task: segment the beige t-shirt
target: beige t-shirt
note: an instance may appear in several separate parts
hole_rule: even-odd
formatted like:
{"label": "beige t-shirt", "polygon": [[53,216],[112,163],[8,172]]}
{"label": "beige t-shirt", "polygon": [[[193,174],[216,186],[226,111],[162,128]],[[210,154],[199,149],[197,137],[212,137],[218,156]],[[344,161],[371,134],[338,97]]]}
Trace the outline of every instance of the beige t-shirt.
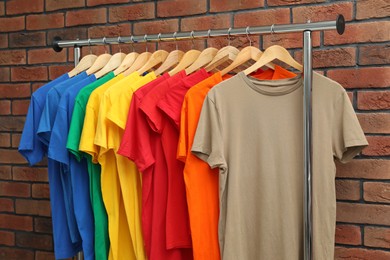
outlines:
{"label": "beige t-shirt", "polygon": [[[303,260],[303,80],[301,76],[291,79],[271,81],[259,81],[240,74],[215,86],[208,94],[204,102],[193,145],[191,150],[200,158],[208,162],[211,168],[219,167],[220,179],[220,207],[219,234],[221,253],[224,260],[250,259]],[[345,90],[337,83],[315,72],[313,78],[313,198],[313,251],[315,260],[328,260],[334,258],[334,243],[336,214],[335,173],[334,157],[343,162],[349,161],[367,145],[366,140]]]}

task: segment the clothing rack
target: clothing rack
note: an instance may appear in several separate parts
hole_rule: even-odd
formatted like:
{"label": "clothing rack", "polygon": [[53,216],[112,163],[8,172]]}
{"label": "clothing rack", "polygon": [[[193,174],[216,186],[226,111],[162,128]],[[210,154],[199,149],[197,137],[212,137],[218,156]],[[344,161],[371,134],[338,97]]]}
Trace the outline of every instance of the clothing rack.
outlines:
{"label": "clothing rack", "polygon": [[[177,32],[169,34],[158,34],[148,35],[111,38],[75,40],[63,40],[59,37],[54,37],[53,42],[53,48],[56,52],[60,52],[64,48],[74,47],[74,60],[76,66],[80,58],[80,51],[82,46],[103,45],[108,44],[133,43],[170,41],[194,39],[204,39],[212,37],[231,36],[237,36],[299,32],[303,32],[303,60],[304,94],[303,115],[304,133],[304,208],[303,212],[304,226],[304,260],[312,260],[312,240],[313,236],[312,225],[312,92],[312,52],[311,31],[337,30],[340,35],[344,33],[345,27],[345,21],[343,15],[338,15],[337,20],[311,23],[309,20],[307,23],[297,24],[276,25],[256,27],[236,28],[203,31]],[[82,258],[79,253],[78,259]]]}

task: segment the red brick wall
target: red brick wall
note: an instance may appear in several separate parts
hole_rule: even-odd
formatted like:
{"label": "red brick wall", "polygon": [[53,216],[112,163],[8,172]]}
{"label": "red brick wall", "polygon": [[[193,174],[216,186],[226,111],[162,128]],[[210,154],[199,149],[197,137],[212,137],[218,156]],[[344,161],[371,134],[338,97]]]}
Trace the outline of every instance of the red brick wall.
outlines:
{"label": "red brick wall", "polygon": [[[58,35],[65,39],[111,37],[122,35],[195,30],[214,28],[241,27],[296,22],[334,20],[339,12],[348,20],[345,35],[339,36],[333,31],[313,33],[314,55],[314,68],[341,83],[348,91],[360,121],[370,143],[361,156],[350,164],[337,166],[337,190],[338,206],[337,210],[336,259],[390,259],[390,44],[390,3],[385,0],[332,1],[328,0],[182,0],[178,1],[82,0],[10,0],[0,2],[0,259],[53,259],[48,184],[45,162],[35,167],[28,167],[22,156],[18,154],[17,149],[31,93],[45,83],[72,68],[73,54],[71,49],[56,53],[49,47],[53,37]],[[254,43],[263,48],[277,43],[290,49],[298,61],[302,58],[302,34],[285,34],[280,35],[253,36]],[[246,37],[232,39],[232,45],[239,47],[249,44]],[[209,44],[216,47],[227,45],[227,39],[209,39]],[[179,47],[184,50],[191,48],[191,42],[179,42]],[[98,46],[91,49],[96,54],[106,51],[104,46]],[[169,50],[175,47],[174,43],[162,43],[161,47]],[[195,47],[204,48],[204,41],[195,41]],[[139,53],[145,49],[144,43],[135,46]],[[122,45],[122,51],[131,51],[131,45]],[[112,51],[118,51],[119,46],[111,46]],[[154,49],[156,44],[149,44],[149,49]],[[84,48],[82,53],[88,53],[90,49]]]}

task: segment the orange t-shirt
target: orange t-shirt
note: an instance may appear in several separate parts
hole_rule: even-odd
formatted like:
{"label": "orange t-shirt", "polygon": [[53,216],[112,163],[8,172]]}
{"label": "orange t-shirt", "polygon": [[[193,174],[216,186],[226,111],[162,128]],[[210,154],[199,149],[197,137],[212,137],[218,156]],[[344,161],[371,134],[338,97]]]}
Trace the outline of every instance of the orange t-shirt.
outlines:
{"label": "orange t-shirt", "polygon": [[[177,158],[185,163],[184,174],[190,222],[194,259],[197,260],[220,260],[220,253],[218,241],[219,196],[219,183],[218,168],[211,169],[208,164],[192,154],[191,149],[204,99],[211,88],[224,80],[231,77],[228,75],[221,77],[220,71],[194,86],[186,93],[181,112],[180,131],[179,143],[178,144]],[[276,65],[274,70],[268,70],[252,76],[259,79],[279,79],[295,77],[296,75]]]}

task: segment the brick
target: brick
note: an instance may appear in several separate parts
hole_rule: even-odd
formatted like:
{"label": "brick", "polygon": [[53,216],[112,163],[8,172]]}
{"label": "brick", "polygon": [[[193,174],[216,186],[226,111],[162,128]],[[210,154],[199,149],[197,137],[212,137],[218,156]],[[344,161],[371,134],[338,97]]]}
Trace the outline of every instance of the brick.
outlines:
{"label": "brick", "polygon": [[19,146],[20,141],[21,137],[21,134],[12,133],[11,139],[12,147],[14,148],[18,148]]}
{"label": "brick", "polygon": [[207,5],[206,0],[170,0],[166,1],[158,1],[157,4],[157,17],[162,17],[185,16],[206,13],[207,9]]}
{"label": "brick", "polygon": [[360,248],[350,248],[336,247],[335,250],[335,260],[355,259],[358,260],[369,260],[373,259],[378,260],[385,260],[390,259],[390,252],[383,251],[379,250],[371,250]]}
{"label": "brick", "polygon": [[11,101],[7,100],[0,100],[0,115],[9,115],[11,112]]}
{"label": "brick", "polygon": [[36,81],[43,81],[48,80],[48,78],[47,67],[43,66],[39,66],[41,67],[17,67],[11,68],[11,81],[23,81],[27,82]]}
{"label": "brick", "polygon": [[152,2],[148,3],[142,3],[129,6],[123,6],[113,7],[109,8],[109,22],[111,23],[125,21],[136,21],[146,19],[150,19],[154,18],[155,14],[155,4]]}
{"label": "brick", "polygon": [[[303,46],[303,40],[302,33],[286,33],[282,34],[269,34],[263,35],[263,45],[264,49],[269,47],[273,45],[280,45],[288,49],[289,48],[302,48]],[[320,46],[320,33],[318,32],[313,32],[312,35],[312,47],[316,47]]]}
{"label": "brick", "polygon": [[59,28],[64,27],[64,14],[62,13],[56,13],[52,14],[48,14],[30,15],[27,16],[26,24],[27,30],[38,30],[54,28]]}
{"label": "brick", "polygon": [[376,202],[390,203],[390,183],[372,182],[365,182],[363,186],[364,194],[364,199],[365,201]]}
{"label": "brick", "polygon": [[0,163],[7,163],[22,164],[26,163],[26,161],[24,157],[15,149],[11,150],[12,149],[0,149]]}
{"label": "brick", "polygon": [[329,70],[327,74],[328,77],[340,83],[343,87],[348,88],[368,88],[375,87],[373,88],[390,87],[390,77],[388,76],[390,72],[390,67],[369,67],[371,68],[347,69]]}
{"label": "brick", "polygon": [[238,13],[234,15],[234,27],[260,26],[266,26],[274,24],[286,24],[290,23],[290,10],[287,8],[278,9],[262,10],[242,13]]}
{"label": "brick", "polygon": [[183,18],[181,21],[181,31],[203,30],[214,29],[228,28],[231,27],[230,24],[230,17],[232,17],[228,14],[219,14],[221,15],[207,16],[197,17]]}
{"label": "brick", "polygon": [[10,68],[8,67],[0,67],[0,82],[9,82],[10,80]]}
{"label": "brick", "polygon": [[363,46],[359,47],[359,59],[358,64],[361,65],[367,65],[386,64],[390,64],[390,44],[386,44],[384,45],[375,45]]}
{"label": "brick", "polygon": [[31,95],[30,86],[30,84],[24,83],[15,84],[11,84],[3,83],[5,84],[0,84],[0,96],[3,98],[11,98],[28,97]]}
{"label": "brick", "polygon": [[0,34],[0,48],[7,48],[8,46],[8,38],[7,34]]}
{"label": "brick", "polygon": [[359,109],[366,110],[375,110],[386,109],[390,109],[390,92],[388,91],[361,91],[363,92],[358,92],[357,100],[358,100],[357,106]]}
{"label": "brick", "polygon": [[85,5],[85,1],[83,0],[69,0],[65,1],[61,0],[46,0],[45,3],[46,11],[51,11],[63,9],[67,9],[79,7],[84,7]]}
{"label": "brick", "polygon": [[20,247],[27,247],[37,249],[48,250],[52,250],[53,246],[52,239],[50,235],[39,234],[29,233],[16,233],[16,245]]}
{"label": "brick", "polygon": [[371,227],[365,227],[364,230],[364,244],[365,246],[381,248],[390,248],[390,230],[389,228]]}
{"label": "brick", "polygon": [[390,114],[388,113],[360,113],[358,114],[357,114],[360,124],[362,128],[365,133],[379,133],[390,134]]}
{"label": "brick", "polygon": [[30,64],[51,63],[62,62],[66,62],[66,52],[64,51],[60,52],[56,52],[51,48],[47,48],[43,49],[39,49],[29,50],[28,53],[28,63]]}
{"label": "brick", "polygon": [[50,208],[50,202],[45,200],[37,200],[27,199],[29,200],[21,199],[17,199],[15,203],[15,210],[17,214],[37,215],[40,216],[50,216],[51,213]]}
{"label": "brick", "polygon": [[[313,50],[313,68],[337,67],[342,66],[354,66],[356,63],[356,48],[352,47],[345,48],[337,48],[325,50]],[[295,54],[295,59],[302,64],[303,58],[303,52],[298,50]]]}
{"label": "brick", "polygon": [[3,165],[5,166],[0,166],[0,179],[3,180],[10,180],[11,178],[11,166],[7,166]]}
{"label": "brick", "polygon": [[6,1],[6,11],[7,15],[30,13],[44,12],[43,11],[44,1],[42,0],[31,0],[27,1],[23,0],[9,0],[11,1]]}
{"label": "brick", "polygon": [[[7,117],[1,116],[0,119],[0,131],[12,131],[10,132],[18,131],[22,131],[24,124],[25,118],[23,117]],[[1,161],[1,157],[0,155],[0,159]],[[0,152],[1,154],[1,149]]]}
{"label": "brick", "polygon": [[254,0],[240,0],[236,1],[222,0],[211,0],[210,3],[210,12],[216,12],[233,11],[245,9],[250,9],[262,7],[264,6],[264,0],[252,1]]}
{"label": "brick", "polygon": [[360,199],[360,183],[359,181],[351,180],[342,180],[338,179],[340,180],[336,180],[336,198],[339,200],[347,200],[356,201]]}
{"label": "brick", "polygon": [[305,23],[309,20],[312,22],[326,21],[331,20],[335,20],[339,14],[343,15],[346,21],[350,21],[352,19],[353,11],[353,2],[347,2],[345,3],[339,3],[327,5],[315,6],[307,6],[297,7],[292,9],[293,17],[293,23]]}
{"label": "brick", "polygon": [[28,167],[14,166],[12,171],[13,175],[13,180],[18,181],[22,181],[41,182],[48,182],[48,175],[47,168],[37,167]]}
{"label": "brick", "polygon": [[[47,42],[51,44],[52,43],[55,36],[59,36],[60,37],[64,40],[75,39],[83,39],[87,38],[87,29],[85,28],[65,28],[67,29],[63,29],[51,30],[47,32]],[[62,51],[65,52],[65,49]]]}
{"label": "brick", "polygon": [[100,26],[90,27],[88,30],[88,37],[91,38],[115,37],[122,36],[126,36],[131,35],[131,29],[130,24],[126,23],[127,24],[120,24],[109,26]]}
{"label": "brick", "polygon": [[60,76],[72,70],[75,67],[72,65],[53,65],[48,67],[49,71],[49,79],[51,80],[55,79]]}
{"label": "brick", "polygon": [[349,225],[337,225],[336,228],[335,242],[338,244],[359,245],[361,245],[362,241],[361,240],[361,231],[359,226]]}
{"label": "brick", "polygon": [[25,28],[25,20],[24,16],[18,16],[16,17],[6,17],[0,18],[0,32],[10,32],[24,30]]}
{"label": "brick", "polygon": [[[99,5],[112,4],[127,3],[130,1],[128,0],[87,0],[87,6],[95,6]],[[134,2],[136,1],[132,1],[130,2]]]}
{"label": "brick", "polygon": [[325,0],[267,0],[268,6],[275,6],[292,5],[308,4],[313,3],[321,3],[327,1]]}
{"label": "brick", "polygon": [[21,259],[26,260],[34,260],[34,251],[27,249],[21,249],[6,247],[0,247],[0,259],[15,260]]}
{"label": "brick", "polygon": [[[32,217],[30,216],[21,216],[5,214],[0,214],[0,228],[5,229],[9,229],[27,231],[32,231],[33,224]],[[1,257],[1,252],[0,255]],[[22,259],[24,258],[19,258]]]}
{"label": "brick", "polygon": [[7,182],[1,181],[0,184],[0,196],[5,196],[24,197],[29,197],[31,194],[30,188],[30,184],[25,183]]}
{"label": "brick", "polygon": [[337,221],[342,222],[352,223],[369,224],[390,225],[390,206],[388,205],[363,204],[354,203],[337,202]]}
{"label": "brick", "polygon": [[66,27],[80,25],[97,24],[106,23],[107,19],[107,17],[106,8],[100,8],[96,9],[81,10],[73,11],[68,11],[66,14]]}
{"label": "brick", "polygon": [[369,143],[369,146],[364,149],[362,153],[362,154],[366,155],[375,156],[383,156],[390,155],[390,136],[368,136],[367,139]]}
{"label": "brick", "polygon": [[51,234],[52,232],[52,219],[47,217],[35,217],[34,220],[34,231],[40,233],[46,233]]}
{"label": "brick", "polygon": [[176,19],[166,19],[164,20],[157,21],[152,21],[135,23],[133,26],[134,34],[137,35],[148,34],[152,34],[165,33],[178,31],[178,20]]}
{"label": "brick", "polygon": [[329,31],[324,31],[324,45],[353,44],[369,42],[383,42],[390,41],[390,33],[389,35],[390,27],[390,21],[379,21],[377,22],[372,22],[353,24],[348,24],[345,31],[343,35],[339,35],[335,30]]}
{"label": "brick", "polygon": [[0,2],[0,14],[1,16],[5,14],[5,2],[3,1],[4,2]]}
{"label": "brick", "polygon": [[15,115],[26,115],[27,113],[30,102],[30,100],[16,100],[12,101],[12,114]]}
{"label": "brick", "polygon": [[55,259],[55,256],[53,252],[41,251],[36,251],[35,254],[35,260],[48,260]]}
{"label": "brick", "polygon": [[[24,50],[2,50],[4,51],[0,51],[0,65],[11,65],[26,64],[26,51]],[[1,25],[1,20],[0,23]]]}
{"label": "brick", "polygon": [[6,148],[11,146],[11,137],[9,133],[0,133],[0,147],[6,147]]}
{"label": "brick", "polygon": [[[14,203],[12,199],[2,198],[0,198],[0,212],[14,212]],[[1,239],[1,235],[0,237]]]}
{"label": "brick", "polygon": [[50,198],[50,192],[49,185],[47,184],[32,184],[32,197],[35,198]]}
{"label": "brick", "polygon": [[10,33],[9,36],[9,41],[10,47],[14,48],[15,47],[24,47],[41,46],[45,46],[46,44],[46,36],[45,32],[18,32],[16,33]]}
{"label": "brick", "polygon": [[38,83],[32,83],[32,92],[34,92],[39,88],[44,85],[46,84],[44,83],[40,83],[42,82]]}
{"label": "brick", "polygon": [[14,246],[15,244],[15,233],[13,232],[4,231],[0,231],[0,245]]}
{"label": "brick", "polygon": [[360,0],[356,2],[356,19],[360,20],[363,19],[368,19],[384,17],[389,17],[390,15],[390,6],[388,1],[386,0],[378,0],[374,1],[366,0]]}

